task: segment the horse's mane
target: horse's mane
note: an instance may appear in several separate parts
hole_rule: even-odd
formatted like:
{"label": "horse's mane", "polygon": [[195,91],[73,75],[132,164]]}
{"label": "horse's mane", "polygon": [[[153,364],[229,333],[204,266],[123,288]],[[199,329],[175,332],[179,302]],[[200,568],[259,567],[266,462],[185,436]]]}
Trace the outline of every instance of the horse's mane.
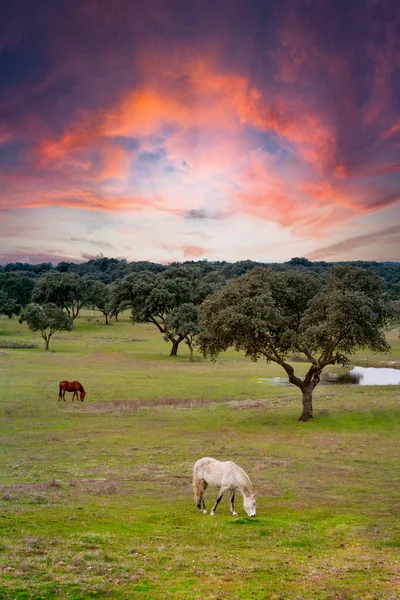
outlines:
{"label": "horse's mane", "polygon": [[246,495],[250,495],[253,491],[253,487],[250,479],[246,472],[239,466],[235,465],[238,471],[240,472],[243,479],[243,483],[242,487],[243,491]]}

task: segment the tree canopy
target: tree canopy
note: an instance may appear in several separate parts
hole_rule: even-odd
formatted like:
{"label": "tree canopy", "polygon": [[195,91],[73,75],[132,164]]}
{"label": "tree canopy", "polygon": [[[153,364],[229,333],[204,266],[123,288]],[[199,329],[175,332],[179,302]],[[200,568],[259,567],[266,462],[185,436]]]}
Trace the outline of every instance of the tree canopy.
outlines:
{"label": "tree canopy", "polygon": [[8,306],[7,310],[1,311],[9,316],[13,314],[19,314],[20,310],[28,304],[31,300],[33,290],[35,286],[35,282],[33,278],[26,275],[20,272],[5,272],[0,274],[0,295],[3,299],[2,306]]}
{"label": "tree canopy", "polygon": [[[319,382],[322,370],[328,365],[347,364],[350,356],[358,348],[369,348],[376,352],[388,351],[383,329],[389,317],[390,311],[383,298],[380,279],[374,274],[359,268],[339,266],[331,270],[326,285],[321,279],[309,272],[297,270],[278,272],[265,268],[257,268],[229,283],[227,287],[205,300],[200,311],[200,324],[203,330],[200,336],[200,346],[204,354],[214,357],[231,347],[245,352],[246,356],[254,360],[261,358],[277,363],[286,371],[290,382],[301,389],[303,398],[303,410],[299,420],[305,421],[313,417],[312,392]],[[304,378],[296,376],[288,357],[292,353],[302,353],[311,364]]]}
{"label": "tree canopy", "polygon": [[[119,301],[130,307],[133,322],[146,322],[154,324],[166,340],[172,342],[171,356],[176,356],[179,344],[185,339],[186,335],[177,324],[176,318],[178,314],[177,309],[184,304],[198,306],[207,295],[217,288],[219,284],[206,276],[202,277],[201,270],[191,266],[185,267],[170,267],[163,272],[157,274],[145,271],[130,275],[123,280],[118,288]],[[192,316],[195,311],[191,310]],[[171,318],[174,312],[175,317]]]}
{"label": "tree canopy", "polygon": [[87,280],[84,278],[79,278],[76,274],[62,273],[55,271],[50,271],[42,276],[38,281],[35,287],[32,298],[35,303],[44,304],[52,303],[64,309],[72,321],[78,316],[79,312],[88,300],[88,293]]}
{"label": "tree canopy", "polygon": [[15,315],[19,314],[21,308],[19,304],[6,292],[0,288],[0,314],[6,315],[11,319]]}

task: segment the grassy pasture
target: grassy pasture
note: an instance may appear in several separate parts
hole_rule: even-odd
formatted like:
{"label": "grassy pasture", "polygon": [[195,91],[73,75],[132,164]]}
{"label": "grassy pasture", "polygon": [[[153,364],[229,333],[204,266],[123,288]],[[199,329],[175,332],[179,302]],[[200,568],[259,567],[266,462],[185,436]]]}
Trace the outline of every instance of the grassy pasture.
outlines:
{"label": "grassy pasture", "polygon": [[[77,322],[73,332],[55,334],[50,343],[51,352],[44,352],[42,339],[14,320],[0,318],[0,598],[5,600],[74,599],[263,599],[396,599],[400,597],[399,472],[399,387],[318,386],[314,395],[315,419],[307,423],[296,422],[301,410],[299,390],[259,383],[260,378],[284,375],[276,365],[253,364],[234,352],[227,353],[214,364],[199,357],[189,364],[187,348],[182,344],[179,357],[169,358],[169,347],[151,325],[131,325],[127,318],[106,327],[97,314],[88,311]],[[215,517],[196,513],[191,486],[191,467],[197,458],[207,455],[235,461],[246,469],[257,492],[257,518],[246,518],[239,495],[236,502],[239,518],[230,518],[227,497],[220,504]],[[59,380],[80,379],[88,393],[84,403],[57,402]],[[352,362],[359,365],[400,364],[399,332],[391,332],[392,354],[379,357],[360,352]],[[205,501],[209,509],[217,491],[208,489]],[[34,343],[38,348],[12,348]],[[295,363],[300,374],[307,365]]]}

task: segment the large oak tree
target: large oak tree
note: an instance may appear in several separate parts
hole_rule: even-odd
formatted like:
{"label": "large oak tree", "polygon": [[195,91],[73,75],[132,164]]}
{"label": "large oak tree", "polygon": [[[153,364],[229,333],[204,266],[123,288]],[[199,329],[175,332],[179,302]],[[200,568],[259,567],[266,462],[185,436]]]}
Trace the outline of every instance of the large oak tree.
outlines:
{"label": "large oak tree", "polygon": [[[205,300],[200,310],[200,323],[203,329],[200,339],[200,347],[204,354],[216,358],[219,353],[231,347],[245,352],[246,356],[254,360],[265,358],[267,362],[278,363],[286,372],[290,382],[298,387],[302,392],[303,409],[299,420],[306,421],[313,417],[312,394],[320,379],[321,372],[327,365],[348,364],[350,355],[360,348],[368,348],[374,352],[386,352],[388,348],[383,329],[389,317],[389,308],[383,299],[380,278],[365,269],[338,265],[330,271],[327,280],[299,270],[288,270],[280,273],[261,267],[233,280],[228,286]],[[304,377],[298,377],[288,358],[292,353],[303,354],[310,365]]]}

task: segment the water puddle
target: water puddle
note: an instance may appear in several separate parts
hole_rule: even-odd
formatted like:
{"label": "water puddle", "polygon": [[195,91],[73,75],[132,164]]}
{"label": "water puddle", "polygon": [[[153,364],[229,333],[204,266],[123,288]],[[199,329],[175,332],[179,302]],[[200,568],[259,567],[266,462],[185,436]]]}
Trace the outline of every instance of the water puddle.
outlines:
{"label": "water puddle", "polygon": [[[356,366],[351,371],[344,373],[322,373],[321,378],[320,385],[356,384],[357,385],[400,385],[400,369],[388,368],[381,367],[377,368],[371,367],[360,367]],[[257,383],[266,383],[279,386],[284,386],[291,385],[286,377],[271,377],[267,378],[260,378]]]}

